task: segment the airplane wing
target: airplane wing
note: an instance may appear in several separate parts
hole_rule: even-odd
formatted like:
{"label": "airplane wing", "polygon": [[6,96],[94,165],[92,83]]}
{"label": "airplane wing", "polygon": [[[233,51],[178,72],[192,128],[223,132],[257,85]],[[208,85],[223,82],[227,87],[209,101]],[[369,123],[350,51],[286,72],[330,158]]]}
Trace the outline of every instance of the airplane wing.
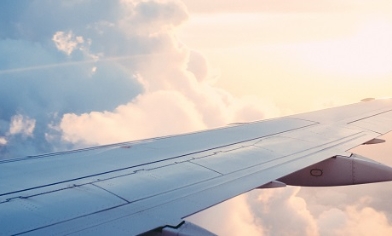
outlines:
{"label": "airplane wing", "polygon": [[361,102],[350,105],[313,112],[192,133],[83,149],[1,161],[0,166],[0,235],[136,235],[145,233],[149,235],[209,235],[208,231],[184,221],[186,217],[241,194],[257,188],[291,185],[324,186],[355,184],[392,180],[391,168],[346,152],[359,145],[383,142],[376,138],[392,130],[392,99]]}

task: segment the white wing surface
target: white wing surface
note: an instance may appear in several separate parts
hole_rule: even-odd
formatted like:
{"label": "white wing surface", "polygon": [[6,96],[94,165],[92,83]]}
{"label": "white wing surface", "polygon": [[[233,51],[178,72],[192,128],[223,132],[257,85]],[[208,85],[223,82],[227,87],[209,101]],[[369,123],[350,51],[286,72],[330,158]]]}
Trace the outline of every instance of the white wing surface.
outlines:
{"label": "white wing surface", "polygon": [[[0,235],[135,235],[145,233],[160,235],[181,235],[200,234],[203,230],[183,222],[183,218],[258,187],[267,187],[274,183],[315,186],[320,185],[341,185],[392,180],[392,173],[389,168],[377,163],[351,156],[347,151],[364,143],[376,143],[375,138],[392,130],[392,99],[363,102],[341,107],[286,117],[249,123],[193,133],[97,147],[65,152],[8,160],[0,162]],[[351,168],[351,176],[339,176],[341,168]],[[367,173],[373,173],[373,180],[360,174],[361,169]],[[339,166],[332,164],[337,161],[342,162]]]}

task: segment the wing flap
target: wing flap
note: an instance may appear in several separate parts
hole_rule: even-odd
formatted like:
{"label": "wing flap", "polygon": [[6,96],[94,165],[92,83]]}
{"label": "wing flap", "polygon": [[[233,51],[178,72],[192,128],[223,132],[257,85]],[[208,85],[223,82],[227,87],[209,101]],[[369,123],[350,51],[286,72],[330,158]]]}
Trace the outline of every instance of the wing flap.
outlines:
{"label": "wing flap", "polygon": [[390,132],[392,129],[391,130],[392,118],[392,112],[386,112],[381,114],[380,114],[367,118],[363,119],[350,123],[351,125],[359,127],[363,129],[370,130],[376,132],[380,134],[384,134]]}
{"label": "wing flap", "polygon": [[7,235],[12,235],[42,228],[72,219],[122,205],[127,202],[111,194],[104,190],[89,184],[90,185],[79,186],[51,192],[43,193],[25,198],[14,198],[0,204],[0,215],[1,233]]}
{"label": "wing flap", "polygon": [[[111,192],[125,199],[129,202],[138,201],[138,200],[154,196],[162,193],[167,192],[210,179],[221,176],[216,172],[211,170],[189,162],[181,162],[183,163],[174,164],[154,169],[142,171],[138,173],[119,177],[97,182],[94,184]],[[132,184],[132,188],[128,188],[130,182]]]}

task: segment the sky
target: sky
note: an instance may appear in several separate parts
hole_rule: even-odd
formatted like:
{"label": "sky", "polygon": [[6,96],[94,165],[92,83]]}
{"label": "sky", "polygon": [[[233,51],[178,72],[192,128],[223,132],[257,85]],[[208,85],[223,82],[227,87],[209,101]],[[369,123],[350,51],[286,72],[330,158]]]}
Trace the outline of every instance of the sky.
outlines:
{"label": "sky", "polygon": [[356,102],[365,97],[390,96],[391,80],[392,44],[391,1],[315,1],[308,0],[292,1],[281,0],[273,1],[268,0],[256,1],[214,1],[203,4],[198,1],[186,0],[185,3],[189,6],[190,18],[180,35],[187,45],[202,51],[210,63],[213,71],[221,77],[217,84],[235,94],[240,96],[252,94],[274,102],[282,109],[289,107],[294,113],[318,108],[320,104],[336,104]]}
{"label": "sky", "polygon": [[[17,1],[1,1],[0,9],[0,159],[4,159],[191,131],[223,126],[230,123],[265,119],[355,102],[368,97],[392,96],[392,3],[388,1],[259,0],[227,1],[124,0],[112,1],[73,0],[61,2],[48,0],[21,0]],[[280,189],[252,191],[193,216],[189,220],[222,235],[364,235],[375,234],[384,235],[392,233],[392,209],[389,203],[392,185],[386,183],[369,185],[332,188],[310,188],[288,187]],[[388,143],[356,148],[355,152],[391,165],[392,146]],[[392,140],[392,135],[387,135],[386,140]]]}

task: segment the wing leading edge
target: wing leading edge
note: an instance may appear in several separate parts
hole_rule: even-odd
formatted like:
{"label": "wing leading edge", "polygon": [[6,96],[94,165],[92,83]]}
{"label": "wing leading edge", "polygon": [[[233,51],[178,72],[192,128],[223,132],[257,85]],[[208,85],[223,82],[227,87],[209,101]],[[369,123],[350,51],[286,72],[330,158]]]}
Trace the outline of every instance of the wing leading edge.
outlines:
{"label": "wing leading edge", "polygon": [[[376,100],[292,116],[187,134],[111,145],[74,151],[9,160],[0,162],[0,234],[9,235],[42,235],[46,234],[67,235],[81,234],[86,235],[134,235],[144,233],[169,235],[173,234],[182,235],[191,232],[198,234],[204,231],[183,221],[183,218],[243,193],[265,186],[276,180],[293,184],[290,180],[302,178],[298,185],[304,185],[320,175],[331,185],[339,185],[328,182],[336,176],[327,172],[336,169],[330,160],[342,160],[347,162],[347,168],[365,160],[351,156],[347,151],[354,147],[369,142],[392,130],[392,99],[387,100]],[[387,173],[383,179],[361,181],[365,182],[391,180],[390,169],[386,168]],[[369,165],[365,165],[364,170],[371,171]]]}

